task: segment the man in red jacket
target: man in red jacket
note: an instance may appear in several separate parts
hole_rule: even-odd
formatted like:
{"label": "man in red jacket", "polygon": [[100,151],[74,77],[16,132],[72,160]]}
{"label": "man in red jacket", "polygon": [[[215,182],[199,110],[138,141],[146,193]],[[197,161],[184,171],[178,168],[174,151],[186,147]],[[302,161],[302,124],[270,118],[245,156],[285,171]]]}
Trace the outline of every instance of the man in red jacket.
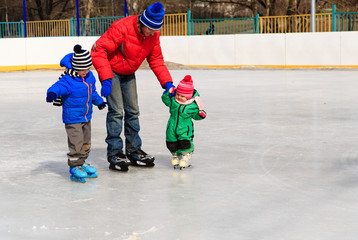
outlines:
{"label": "man in red jacket", "polygon": [[[154,157],[147,154],[141,149],[142,143],[139,133],[140,128],[139,119],[139,109],[138,104],[135,72],[146,58],[150,67],[156,76],[162,86],[166,91],[173,87],[173,83],[172,78],[164,62],[159,40],[160,34],[160,29],[163,23],[165,12],[162,4],[158,2],[151,5],[140,15],[129,16],[113,23],[109,28],[94,44],[91,52],[93,64],[97,71],[102,84],[101,95],[107,98],[108,106],[108,111],[106,124],[107,130],[107,158],[110,164],[110,169],[123,171],[127,171],[129,164],[143,166],[154,166]],[[123,124],[123,116],[124,118],[125,156],[123,150],[123,142],[120,136]]]}

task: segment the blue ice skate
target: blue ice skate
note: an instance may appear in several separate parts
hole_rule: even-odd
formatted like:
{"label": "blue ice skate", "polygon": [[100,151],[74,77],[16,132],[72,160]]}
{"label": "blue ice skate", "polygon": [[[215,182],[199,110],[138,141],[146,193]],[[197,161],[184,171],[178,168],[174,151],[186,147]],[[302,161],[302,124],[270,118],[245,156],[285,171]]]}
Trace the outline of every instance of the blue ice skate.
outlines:
{"label": "blue ice skate", "polygon": [[82,165],[82,169],[87,173],[87,177],[90,178],[94,178],[98,177],[97,170],[95,167],[91,166],[89,166],[91,165],[86,163]]}
{"label": "blue ice skate", "polygon": [[71,180],[83,183],[87,182],[86,181],[85,177],[87,177],[87,173],[86,172],[81,166],[76,166],[78,167],[70,167],[69,172],[71,174],[70,177]]}

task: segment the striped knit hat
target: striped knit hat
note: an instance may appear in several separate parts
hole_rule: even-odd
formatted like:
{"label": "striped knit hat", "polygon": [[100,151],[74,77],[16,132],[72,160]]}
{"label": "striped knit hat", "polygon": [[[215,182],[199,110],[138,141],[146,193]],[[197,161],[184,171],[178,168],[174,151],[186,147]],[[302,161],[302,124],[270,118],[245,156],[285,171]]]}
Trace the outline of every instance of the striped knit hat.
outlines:
{"label": "striped knit hat", "polygon": [[176,92],[186,97],[188,101],[190,99],[191,99],[193,95],[194,89],[193,81],[190,75],[186,75],[183,80],[181,80],[176,89]]}
{"label": "striped knit hat", "polygon": [[146,26],[151,29],[155,30],[159,30],[161,27],[163,23],[163,20],[165,13],[163,5],[159,2],[158,2],[149,6],[143,13],[140,18],[140,21]]}
{"label": "striped knit hat", "polygon": [[72,69],[77,71],[86,70],[90,69],[92,65],[92,61],[91,56],[89,51],[82,49],[81,45],[76,44],[74,48],[74,53],[71,60],[72,68]]}

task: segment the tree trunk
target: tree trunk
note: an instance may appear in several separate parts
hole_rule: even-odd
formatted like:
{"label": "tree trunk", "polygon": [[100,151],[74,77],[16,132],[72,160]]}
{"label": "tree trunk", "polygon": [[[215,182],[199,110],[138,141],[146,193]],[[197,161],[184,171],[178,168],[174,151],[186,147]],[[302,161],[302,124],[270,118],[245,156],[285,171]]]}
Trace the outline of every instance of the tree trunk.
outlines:
{"label": "tree trunk", "polygon": [[7,0],[5,0],[5,17],[7,23],[8,21],[8,7]]}
{"label": "tree trunk", "polygon": [[271,5],[270,0],[266,0],[266,11],[265,16],[270,16],[270,11]]}
{"label": "tree trunk", "polygon": [[91,14],[92,11],[94,6],[93,1],[94,0],[88,0],[87,2],[87,6],[85,18],[90,18]]}
{"label": "tree trunk", "polygon": [[35,0],[35,1],[37,8],[38,16],[40,20],[44,20],[44,16],[43,11],[41,0]]}
{"label": "tree trunk", "polygon": [[287,14],[290,15],[294,15],[298,13],[297,4],[297,0],[289,0]]}

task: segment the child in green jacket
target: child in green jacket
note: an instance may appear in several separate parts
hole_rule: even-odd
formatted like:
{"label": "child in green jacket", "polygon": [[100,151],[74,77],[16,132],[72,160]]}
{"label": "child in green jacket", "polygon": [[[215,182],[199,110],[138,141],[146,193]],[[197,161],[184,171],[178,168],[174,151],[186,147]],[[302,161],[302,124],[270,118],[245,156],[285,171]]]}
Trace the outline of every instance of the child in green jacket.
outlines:
{"label": "child in green jacket", "polygon": [[[170,117],[167,124],[166,137],[166,145],[172,155],[172,165],[176,168],[185,168],[191,166],[191,156],[194,150],[193,140],[194,134],[194,129],[192,119],[197,120],[201,120],[206,117],[206,113],[203,109],[203,106],[198,92],[194,89],[192,77],[188,75],[182,80],[181,80],[176,89],[174,87],[163,93],[162,100],[165,105],[169,107]],[[174,95],[175,93],[175,97],[170,97]]]}

